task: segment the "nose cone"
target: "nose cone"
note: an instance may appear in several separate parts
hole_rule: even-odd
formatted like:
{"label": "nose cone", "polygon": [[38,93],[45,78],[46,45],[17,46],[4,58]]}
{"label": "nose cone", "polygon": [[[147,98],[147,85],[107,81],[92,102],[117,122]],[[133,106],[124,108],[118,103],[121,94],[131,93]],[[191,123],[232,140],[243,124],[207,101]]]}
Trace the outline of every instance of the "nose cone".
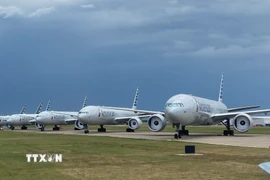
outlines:
{"label": "nose cone", "polygon": [[89,114],[88,113],[84,111],[80,111],[78,115],[78,119],[81,123],[86,124],[87,124],[87,122],[89,119]]}
{"label": "nose cone", "polygon": [[174,107],[166,107],[165,110],[165,118],[170,121],[170,122],[175,123],[179,122],[181,118],[180,119],[179,113],[179,109]]}

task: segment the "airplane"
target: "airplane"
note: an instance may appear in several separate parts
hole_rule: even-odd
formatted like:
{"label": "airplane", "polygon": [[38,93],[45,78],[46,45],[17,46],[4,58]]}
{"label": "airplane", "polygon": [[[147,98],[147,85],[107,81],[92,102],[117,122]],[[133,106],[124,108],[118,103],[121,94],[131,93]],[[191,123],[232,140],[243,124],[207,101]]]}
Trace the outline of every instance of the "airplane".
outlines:
{"label": "airplane", "polygon": [[7,121],[7,127],[11,129],[12,130],[16,129],[15,128],[14,126],[16,125],[20,125],[22,130],[26,130],[27,128],[26,124],[27,125],[31,125],[30,121],[36,118],[37,114],[40,113],[42,107],[42,103],[40,103],[36,111],[35,110],[35,114],[26,114],[24,113],[25,109],[25,106],[24,109],[20,114],[15,114],[11,115]]}
{"label": "airplane", "polygon": [[[60,125],[65,125],[75,123],[75,127],[74,130],[78,130],[83,129],[83,128],[82,124],[79,123],[77,118],[78,112],[59,111],[50,111],[50,102],[49,100],[46,110],[38,114],[36,118],[36,119],[31,121],[32,123],[34,122],[36,127],[42,131],[44,131],[45,127],[45,125],[54,125],[53,130],[60,130],[59,124]],[[82,107],[85,107],[87,103],[87,97],[86,95]]]}
{"label": "airplane", "polygon": [[7,116],[0,116],[0,130],[3,130],[3,126],[7,124],[7,120],[9,119],[10,115],[5,115]]}
{"label": "airplane", "polygon": [[258,165],[262,170],[263,170],[269,174],[270,174],[270,162],[265,162]]}
{"label": "airplane", "polygon": [[[230,127],[230,120],[232,117],[232,124],[235,130],[242,133],[246,132],[253,127],[253,118],[249,115],[257,114],[266,113],[270,112],[270,109],[247,111],[242,111],[244,110],[261,107],[259,106],[250,106],[234,108],[228,109],[226,105],[222,102],[223,98],[223,84],[224,74],[222,74],[221,82],[220,87],[219,97],[218,101],[208,99],[187,94],[179,94],[175,95],[168,99],[165,105],[165,112],[160,111],[136,110],[125,108],[115,108],[111,107],[110,110],[119,110],[128,111],[147,114],[151,114],[147,121],[148,127],[150,130],[155,132],[162,131],[166,126],[168,122],[173,124],[173,127],[176,127],[176,131],[177,133],[173,136],[176,138],[181,138],[182,135],[189,135],[189,131],[184,128],[188,125],[212,125],[220,123],[224,124],[226,128],[223,132],[223,136],[234,135],[234,131]],[[181,130],[179,129],[181,124]]]}
{"label": "airplane", "polygon": [[106,132],[106,128],[104,128],[104,125],[116,125],[125,124],[129,125],[125,132],[134,132],[134,130],[141,128],[142,122],[140,118],[147,117],[150,115],[144,115],[144,113],[138,113],[136,112],[138,101],[139,88],[137,88],[134,99],[132,108],[131,109],[135,112],[132,112],[124,110],[117,110],[119,109],[113,110],[117,107],[97,106],[87,106],[81,109],[78,114],[78,119],[83,125],[85,130],[84,131],[85,134],[89,133],[88,126],[89,125],[100,125],[100,128],[98,128],[98,132]]}

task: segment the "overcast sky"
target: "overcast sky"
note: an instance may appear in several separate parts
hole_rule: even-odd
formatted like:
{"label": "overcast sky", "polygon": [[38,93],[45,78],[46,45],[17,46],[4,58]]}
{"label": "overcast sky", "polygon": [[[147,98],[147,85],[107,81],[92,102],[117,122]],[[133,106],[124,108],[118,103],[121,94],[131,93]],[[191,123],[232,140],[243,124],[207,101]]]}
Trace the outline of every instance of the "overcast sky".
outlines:
{"label": "overcast sky", "polygon": [[139,104],[139,109],[155,110],[162,110],[167,99],[173,95],[180,93],[186,93],[217,100],[221,75],[224,71],[224,103],[229,107],[260,104],[264,108],[270,108],[270,23],[270,2],[266,0],[206,0],[202,1],[194,0],[138,0],[134,1],[120,0],[41,0],[37,1],[29,0],[0,0],[0,72],[1,88],[0,99],[1,105],[0,114],[18,113],[22,106],[26,103],[28,113],[32,113],[41,101],[45,107],[49,98],[52,102],[52,110],[80,110],[85,95],[88,94],[88,105],[105,105],[125,107],[131,107],[136,87],[140,87]]}

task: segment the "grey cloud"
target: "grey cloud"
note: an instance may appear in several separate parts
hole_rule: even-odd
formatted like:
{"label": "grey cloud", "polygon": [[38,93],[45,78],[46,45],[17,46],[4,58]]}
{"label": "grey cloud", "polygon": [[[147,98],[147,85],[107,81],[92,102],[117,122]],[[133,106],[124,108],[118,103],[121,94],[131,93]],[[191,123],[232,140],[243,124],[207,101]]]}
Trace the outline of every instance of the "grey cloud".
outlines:
{"label": "grey cloud", "polygon": [[0,6],[0,17],[2,14],[3,18],[13,17],[11,16],[21,15],[23,14],[22,10],[15,6],[5,6],[7,7]]}
{"label": "grey cloud", "polygon": [[37,9],[36,11],[29,14],[28,17],[32,18],[35,17],[39,17],[43,15],[45,15],[51,13],[56,10],[55,7],[47,7],[49,8],[45,7],[43,8]]}
{"label": "grey cloud", "polygon": [[84,4],[86,5],[82,5],[79,7],[89,9],[94,8],[96,7],[92,4]]}

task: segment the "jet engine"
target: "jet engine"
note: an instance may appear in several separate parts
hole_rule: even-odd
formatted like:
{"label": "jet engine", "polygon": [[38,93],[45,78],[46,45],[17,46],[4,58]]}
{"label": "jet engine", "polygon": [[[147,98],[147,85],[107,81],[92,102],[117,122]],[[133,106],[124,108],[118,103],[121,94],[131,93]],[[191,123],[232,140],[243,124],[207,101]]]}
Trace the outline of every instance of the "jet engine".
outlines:
{"label": "jet engine", "polygon": [[83,124],[81,123],[77,120],[75,122],[75,128],[80,129],[80,130],[84,128]]}
{"label": "jet engine", "polygon": [[157,132],[161,131],[166,127],[167,121],[163,116],[159,114],[154,114],[156,115],[151,115],[153,116],[149,117],[148,122],[148,128],[152,131]]}
{"label": "jet engine", "polygon": [[130,129],[135,130],[140,128],[142,124],[142,123],[141,119],[137,117],[132,117],[134,118],[130,118],[128,122],[128,125]]}
{"label": "jet engine", "polygon": [[237,131],[242,133],[246,132],[252,128],[253,126],[253,118],[249,115],[244,113],[240,113],[242,114],[239,114],[234,118],[232,122],[234,127]]}
{"label": "jet engine", "polygon": [[36,128],[41,129],[43,126],[40,124],[36,122],[35,124]]}

